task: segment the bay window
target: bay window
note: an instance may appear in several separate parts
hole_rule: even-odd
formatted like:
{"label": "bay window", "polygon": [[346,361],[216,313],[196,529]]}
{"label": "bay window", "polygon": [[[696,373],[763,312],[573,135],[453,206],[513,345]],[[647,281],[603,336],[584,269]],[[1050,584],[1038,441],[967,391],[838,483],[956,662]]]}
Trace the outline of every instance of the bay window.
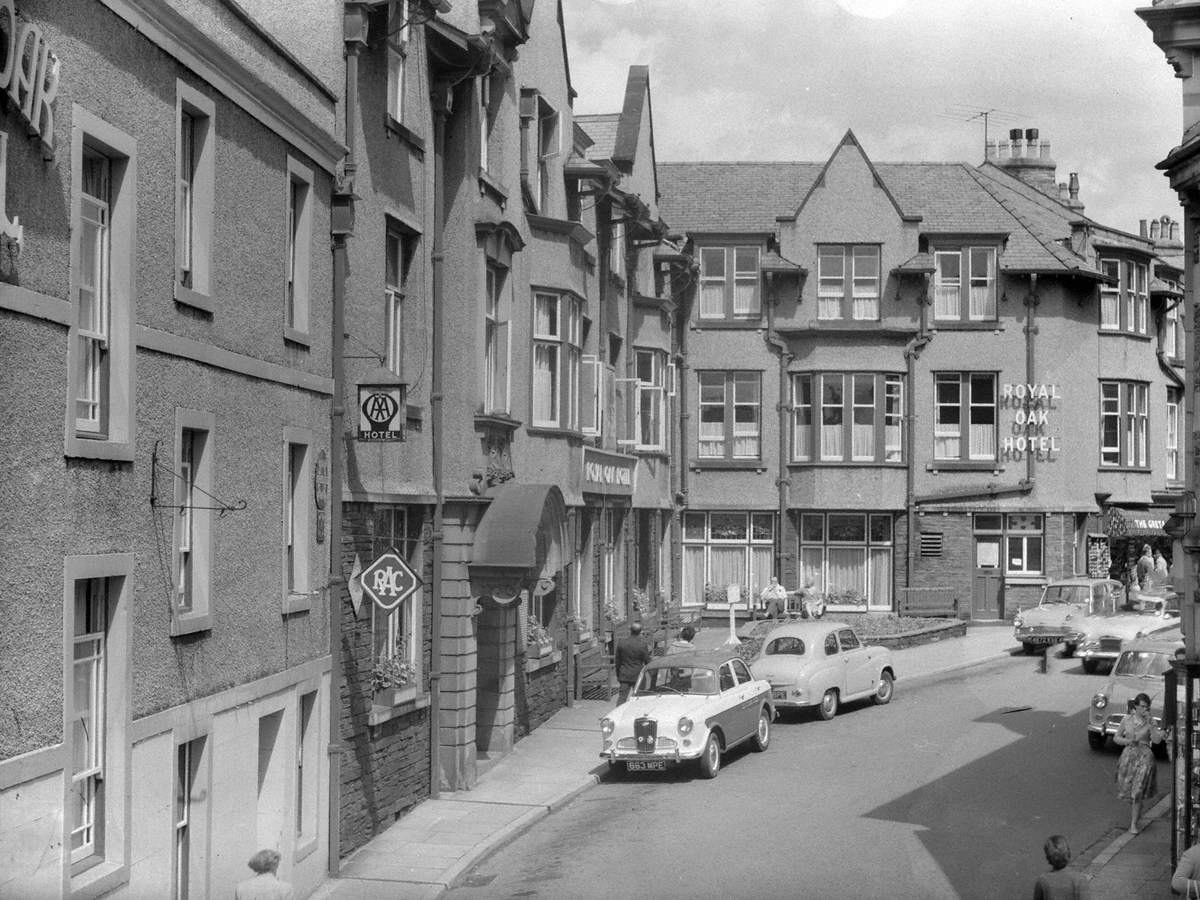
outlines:
{"label": "bay window", "polygon": [[534,295],[532,374],[532,419],[535,426],[579,429],[580,370],[582,358],[582,305],[579,299],[570,295],[536,291]]}
{"label": "bay window", "polygon": [[1122,381],[1100,381],[1100,398],[1101,414],[1100,419],[1101,467],[1144,468],[1149,466],[1148,443],[1148,385],[1142,382]]}
{"label": "bay window", "polygon": [[637,386],[636,391],[637,404],[636,421],[636,449],[665,451],[667,420],[666,352],[659,350],[635,349]]}
{"label": "bay window", "polygon": [[1107,281],[1100,283],[1100,330],[1143,335],[1147,334],[1149,315],[1149,269],[1146,263],[1114,258],[1100,258],[1100,268]]}
{"label": "bay window", "polygon": [[802,584],[811,582],[831,606],[864,606],[875,609],[892,607],[893,518],[891,513],[818,512],[801,514],[799,541],[800,580]]}
{"label": "bay window", "polygon": [[726,602],[728,585],[738,585],[741,602],[754,603],[774,574],[775,515],[768,512],[711,512],[689,511],[684,513],[683,534],[683,596],[685,605]]}
{"label": "bay window", "polygon": [[[900,462],[903,458],[903,376],[896,374],[860,373],[806,373],[793,375],[793,462]],[[819,411],[813,406],[817,397],[820,404]]]}

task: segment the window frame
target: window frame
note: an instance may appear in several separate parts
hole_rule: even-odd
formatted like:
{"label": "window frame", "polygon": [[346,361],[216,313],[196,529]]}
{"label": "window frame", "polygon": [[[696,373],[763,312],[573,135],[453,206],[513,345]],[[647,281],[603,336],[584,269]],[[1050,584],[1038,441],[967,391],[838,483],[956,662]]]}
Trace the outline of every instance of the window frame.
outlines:
{"label": "window frame", "polygon": [[[1040,513],[1005,513],[1004,518],[1004,570],[1006,575],[1043,575],[1045,557],[1045,515]],[[1024,518],[1037,519],[1037,528],[1025,527],[1013,521]],[[1036,540],[1037,552],[1037,565],[1030,565],[1030,544]],[[1019,542],[1020,552],[1019,556],[1013,556],[1014,542]]]}
{"label": "window frame", "polygon": [[[394,706],[412,699],[421,694],[423,681],[423,648],[422,611],[426,586],[422,585],[393,610],[386,612],[372,603],[371,636],[371,660],[394,658],[396,648],[403,644],[405,659],[413,668],[414,678],[402,688],[393,689]],[[376,504],[373,508],[371,523],[371,547],[373,560],[389,550],[402,557],[417,574],[424,568],[422,531],[424,512],[420,506],[403,504]],[[380,515],[387,515],[388,527],[385,534],[380,533]],[[378,705],[378,691],[373,702]]]}
{"label": "window frame", "polygon": [[[792,372],[791,440],[792,446],[790,462],[794,464],[856,464],[861,465],[904,464],[904,375],[895,373],[851,371]],[[824,457],[822,439],[825,381],[833,378],[842,378],[842,426],[845,432],[842,437],[843,452],[840,457]],[[857,402],[853,388],[859,378],[872,378],[872,453],[871,457],[855,456],[853,440],[856,412],[867,407]],[[889,458],[890,447],[889,428],[898,429],[895,458]],[[847,377],[853,389],[847,394],[845,387]],[[808,400],[804,398],[804,384],[808,384]],[[822,415],[817,416],[819,395]],[[805,454],[802,447],[807,443],[810,449]],[[896,411],[888,411],[894,402]],[[807,442],[803,439],[807,431]]]}
{"label": "window frame", "polygon": [[[765,576],[765,583],[759,584],[755,577],[755,550],[768,552],[773,562],[778,548],[777,542],[781,535],[776,513],[751,510],[721,510],[689,509],[684,511],[681,532],[681,545],[684,558],[683,573],[683,596],[695,595],[698,599],[694,602],[684,599],[685,605],[705,605],[705,587],[712,582],[714,549],[727,551],[734,547],[742,550],[742,576],[739,584],[751,595],[741,597],[739,602],[755,605],[761,591],[769,582],[769,575]],[[726,537],[715,536],[713,516],[728,518],[743,517],[742,536]],[[691,583],[689,557],[698,552],[701,556],[705,583],[698,585]],[[719,585],[722,590],[727,586]]]}
{"label": "window frame", "polygon": [[[1104,333],[1149,337],[1150,308],[1149,301],[1149,283],[1150,271],[1148,263],[1117,256],[1100,256],[1098,262],[1100,268],[1103,273],[1116,281],[1115,285],[1102,282],[1098,285],[1099,303],[1099,330]],[[1105,306],[1114,307],[1107,315]]]}
{"label": "window frame", "polygon": [[[757,462],[762,460],[763,427],[762,372],[757,370],[723,370],[703,369],[697,371],[697,433],[696,458],[702,461]],[[704,408],[713,408],[718,404],[704,399],[704,382],[706,377],[714,381],[718,376],[721,381],[722,436],[719,440],[723,448],[721,454],[704,453],[704,443],[715,444],[718,438],[705,436]],[[753,407],[756,411],[756,429],[753,433],[756,449],[754,455],[736,454],[735,449],[739,437],[749,439],[752,435],[748,432],[739,435],[737,429],[737,411],[739,407]],[[752,385],[755,390],[755,399],[751,402],[737,400],[737,386],[739,382],[745,385]]]}
{"label": "window frame", "polygon": [[[658,348],[634,347],[636,383],[634,395],[635,411],[635,450],[647,452],[666,452],[668,440],[667,424],[669,417],[667,378],[667,352]],[[649,380],[642,378],[646,372],[643,368],[643,361],[649,362]],[[647,405],[649,405],[649,417],[647,420]]]}
{"label": "window frame", "polygon": [[1164,447],[1166,478],[1167,482],[1178,482],[1183,481],[1179,440],[1183,422],[1184,396],[1181,388],[1167,386],[1167,402],[1164,425]]}
{"label": "window frame", "polygon": [[[177,194],[176,203],[176,275],[174,285],[174,297],[177,302],[213,313],[212,257],[215,196],[215,101],[177,78],[176,83]],[[191,123],[190,136],[186,125],[189,119]]]}
{"label": "window frame", "polygon": [[387,114],[391,121],[398,124],[405,124],[405,102],[408,48],[411,31],[409,20],[409,0],[397,0],[389,4],[386,41],[387,67]]}
{"label": "window frame", "polygon": [[[1149,403],[1149,382],[1119,379],[1101,379],[1099,383],[1100,399],[1099,436],[1100,459],[1099,468],[1106,470],[1120,469],[1137,470],[1148,470],[1150,466],[1149,442],[1150,438]],[[1111,432],[1115,426],[1116,443],[1110,442]],[[1116,454],[1115,460],[1105,458]]]}
{"label": "window frame", "polygon": [[[881,259],[881,246],[877,244],[826,244],[817,244],[817,317],[819,321],[879,321],[883,283]],[[859,275],[859,259],[871,259],[874,264],[874,275]],[[840,274],[825,274],[826,265],[836,257],[840,263]],[[859,282],[871,282],[875,289],[860,291]],[[870,310],[870,314],[860,314],[860,306]],[[872,301],[869,305],[858,301]]]}
{"label": "window frame", "polygon": [[314,559],[313,544],[314,517],[309,500],[312,495],[312,468],[316,451],[311,430],[288,427],[284,429],[282,447],[282,611],[284,615],[309,610],[311,606],[311,567]]}
{"label": "window frame", "polygon": [[1166,356],[1172,361],[1182,361],[1184,357],[1183,346],[1183,326],[1179,303],[1168,301],[1164,310],[1163,327],[1163,348]]}
{"label": "window frame", "polygon": [[561,155],[562,136],[561,119],[558,111],[539,93],[537,97],[537,114],[535,124],[536,131],[535,135],[536,147],[535,194],[538,212],[544,215],[548,215],[557,193],[554,188],[552,161]]}
{"label": "window frame", "polygon": [[306,346],[310,345],[311,281],[314,191],[314,171],[289,155],[286,165],[287,187],[285,205],[286,241],[284,314],[283,331],[285,340]]}
{"label": "window frame", "polygon": [[[981,323],[993,323],[998,321],[999,266],[999,248],[992,244],[963,244],[958,246],[930,247],[934,256],[933,301],[930,306],[931,327],[951,326],[955,324],[974,325]],[[958,264],[958,274],[955,291],[958,295],[953,316],[946,311],[939,311],[939,305],[945,302],[938,296],[944,282],[941,262],[957,256]],[[988,289],[984,314],[976,314],[972,308],[972,290],[980,279]],[[975,274],[975,253],[986,253],[986,259],[983,277]]]}
{"label": "window frame", "polygon": [[[71,182],[71,232],[69,270],[70,311],[67,360],[67,394],[64,409],[64,456],[133,462],[136,439],[136,408],[134,324],[136,319],[135,260],[137,233],[137,141],[75,103],[72,108]],[[108,290],[105,340],[106,368],[98,386],[98,398],[103,407],[99,420],[100,428],[80,429],[77,411],[77,388],[85,370],[84,345],[88,329],[83,327],[80,305],[82,258],[83,167],[85,150],[108,158],[108,207],[107,276],[104,280]]]}
{"label": "window frame", "polygon": [[483,397],[482,408],[484,413],[507,415],[511,409],[511,342],[512,295],[508,268],[488,259],[485,264],[483,289],[484,299],[484,346]]}
{"label": "window frame", "polygon": [[[580,394],[581,386],[583,301],[573,293],[535,287],[532,291],[530,411],[532,428],[559,428],[571,431],[580,431]],[[539,350],[544,358],[553,357],[553,365],[543,371],[549,375],[549,397],[542,396],[546,375],[539,376]],[[554,310],[552,330],[541,328],[547,321],[539,312],[540,307],[553,303]]]}
{"label": "window frame", "polygon": [[[826,510],[800,513],[795,539],[800,581],[811,581],[818,591],[826,593],[830,579],[831,551],[861,550],[863,584],[867,589],[862,592],[869,611],[892,607],[895,599],[896,556],[897,544],[895,514],[883,511],[861,510]],[[861,519],[863,537],[834,536],[830,523],[831,517],[841,517],[845,519]],[[879,553],[886,553],[888,597],[880,599],[874,596]],[[819,556],[819,565],[813,566],[813,553]]]}
{"label": "window frame", "polygon": [[[172,637],[209,630],[213,627],[211,596],[213,553],[213,478],[215,451],[215,414],[204,411],[176,407],[175,416],[173,535],[173,571],[174,598],[169,632]],[[181,599],[185,594],[190,598],[186,603]]]}
{"label": "window frame", "polygon": [[419,237],[417,233],[394,216],[385,215],[384,283],[384,332],[385,338],[384,365],[390,373],[401,379],[404,375],[404,347],[405,329],[404,312],[408,283]]}
{"label": "window frame", "polygon": [[[696,248],[700,258],[699,291],[701,296],[696,304],[697,317],[700,322],[758,322],[762,315],[762,294],[760,282],[762,247],[756,243],[734,243],[723,245],[709,245]],[[720,285],[722,300],[720,313],[706,312],[704,298],[705,285],[712,287]],[[737,293],[738,286],[752,287],[753,293],[751,301],[746,309],[740,311]],[[752,251],[754,255],[753,268],[738,268],[738,251],[747,252]],[[710,274],[708,259],[714,259],[717,253],[723,254],[721,275]]]}
{"label": "window frame", "polygon": [[[933,373],[934,401],[933,430],[933,458],[934,462],[995,463],[999,458],[998,410],[999,400],[997,390],[999,375],[995,372],[971,371],[941,371]],[[987,424],[973,422],[974,410],[991,409],[992,445],[990,454],[978,452],[974,449],[971,431],[972,426]],[[975,402],[975,380],[989,378],[991,382],[992,399],[990,404]],[[958,383],[958,401],[952,404],[939,399],[939,386],[944,383],[949,384],[952,377]],[[946,424],[941,421],[942,408],[949,409],[956,406],[958,410],[957,429],[952,433]],[[948,440],[952,438],[958,441],[959,451],[957,455],[948,455],[939,450],[939,440]]]}

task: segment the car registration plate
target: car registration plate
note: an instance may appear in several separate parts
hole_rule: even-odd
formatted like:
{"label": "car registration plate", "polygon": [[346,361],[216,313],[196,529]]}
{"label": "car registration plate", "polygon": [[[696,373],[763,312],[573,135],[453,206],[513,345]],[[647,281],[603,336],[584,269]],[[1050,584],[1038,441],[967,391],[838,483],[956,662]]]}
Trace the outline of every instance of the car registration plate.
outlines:
{"label": "car registration plate", "polygon": [[786,690],[773,690],[772,695],[773,699],[782,700],[786,699]]}
{"label": "car registration plate", "polygon": [[1024,642],[1037,645],[1052,645],[1060,642],[1063,638],[1056,636],[1042,635],[1040,636],[1033,636],[1022,639]]}
{"label": "car registration plate", "polygon": [[627,761],[626,766],[629,771],[666,771],[666,760],[650,760],[648,761]]}

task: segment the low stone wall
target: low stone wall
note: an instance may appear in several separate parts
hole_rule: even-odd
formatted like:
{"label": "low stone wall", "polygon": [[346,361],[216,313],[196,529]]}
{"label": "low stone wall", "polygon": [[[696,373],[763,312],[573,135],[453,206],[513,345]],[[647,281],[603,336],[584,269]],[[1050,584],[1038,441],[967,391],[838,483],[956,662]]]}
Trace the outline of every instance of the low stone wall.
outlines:
{"label": "low stone wall", "polygon": [[950,638],[962,637],[966,634],[967,621],[951,621],[918,631],[891,635],[863,636],[864,643],[886,647],[890,649],[901,649]]}

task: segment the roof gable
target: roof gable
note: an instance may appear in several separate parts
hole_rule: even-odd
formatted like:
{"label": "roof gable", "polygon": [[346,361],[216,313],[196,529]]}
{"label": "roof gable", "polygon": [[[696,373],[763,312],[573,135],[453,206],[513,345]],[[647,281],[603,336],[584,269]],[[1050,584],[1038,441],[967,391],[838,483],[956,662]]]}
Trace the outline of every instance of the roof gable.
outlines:
{"label": "roof gable", "polygon": [[911,219],[900,206],[852,131],[848,129],[840,142],[826,162],[798,206],[794,214],[787,218],[798,218],[813,198],[817,190],[828,186],[831,171],[835,171],[835,163],[840,162],[844,153],[856,153],[872,177],[874,186],[880,188],[899,218],[904,219]]}

